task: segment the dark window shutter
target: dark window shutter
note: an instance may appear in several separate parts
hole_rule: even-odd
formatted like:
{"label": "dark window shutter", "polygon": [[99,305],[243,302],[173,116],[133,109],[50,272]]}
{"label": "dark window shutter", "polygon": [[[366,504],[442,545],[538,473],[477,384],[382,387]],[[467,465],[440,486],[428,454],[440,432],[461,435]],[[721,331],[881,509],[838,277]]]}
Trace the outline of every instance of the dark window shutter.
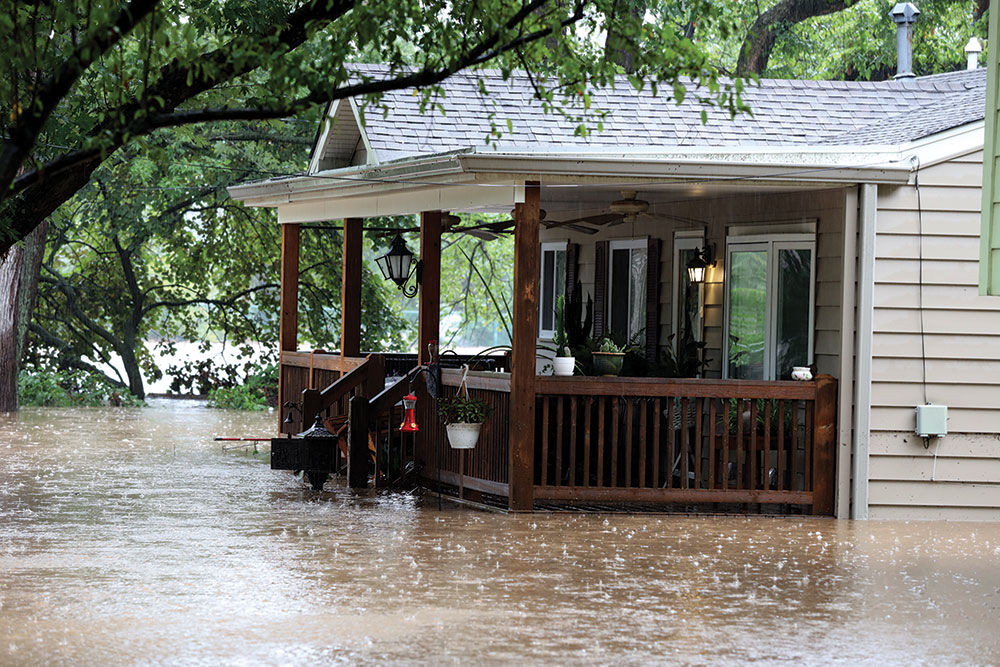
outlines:
{"label": "dark window shutter", "polygon": [[648,237],[647,242],[646,310],[645,353],[647,359],[651,361],[655,360],[658,346],[659,328],[659,309],[660,305],[659,292],[660,262],[660,238]]}
{"label": "dark window shutter", "polygon": [[594,309],[593,318],[593,334],[595,339],[602,337],[606,331],[609,251],[609,240],[595,242],[595,249]]}
{"label": "dark window shutter", "polygon": [[567,304],[571,299],[575,285],[578,280],[579,244],[568,243],[566,252],[566,280],[565,284],[566,292],[565,296]]}

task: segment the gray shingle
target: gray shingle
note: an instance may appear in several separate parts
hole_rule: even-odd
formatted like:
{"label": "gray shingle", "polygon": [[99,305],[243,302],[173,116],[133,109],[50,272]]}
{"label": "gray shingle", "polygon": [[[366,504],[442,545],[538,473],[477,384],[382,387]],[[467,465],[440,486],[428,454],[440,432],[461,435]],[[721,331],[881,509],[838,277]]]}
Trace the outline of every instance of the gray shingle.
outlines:
{"label": "gray shingle", "polygon": [[[725,110],[707,109],[708,123],[702,126],[698,90],[692,87],[680,106],[667,96],[672,90],[663,88],[658,98],[647,90],[636,93],[624,77],[594,96],[594,107],[607,112],[602,133],[596,130],[599,118],[592,112],[586,121],[593,131],[589,137],[574,136],[577,119],[545,113],[526,76],[516,73],[504,82],[497,72],[486,71],[457,74],[443,83],[445,116],[435,109],[421,115],[418,98],[411,90],[391,91],[383,97],[391,112],[385,119],[380,112],[366,114],[368,136],[381,160],[469,148],[483,148],[490,131],[490,115],[503,135],[494,146],[506,151],[581,150],[612,145],[640,146],[646,151],[677,146],[706,147],[746,146],[867,145],[910,141],[984,118],[986,71],[982,69],[883,82],[764,80],[745,89],[743,98],[753,111],[731,120]],[[360,64],[355,71],[378,78],[387,74],[385,67]],[[485,77],[490,97],[481,97],[475,78]],[[507,118],[513,123],[513,132],[507,131]],[[586,112],[569,109],[569,116]]]}

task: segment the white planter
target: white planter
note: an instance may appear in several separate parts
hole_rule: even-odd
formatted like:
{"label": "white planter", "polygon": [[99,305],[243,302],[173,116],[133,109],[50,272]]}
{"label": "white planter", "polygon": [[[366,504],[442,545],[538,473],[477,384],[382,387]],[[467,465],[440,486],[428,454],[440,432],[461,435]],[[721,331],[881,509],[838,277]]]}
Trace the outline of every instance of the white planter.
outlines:
{"label": "white planter", "polygon": [[454,449],[470,449],[474,448],[479,436],[482,423],[454,423],[445,425],[450,445]]}
{"label": "white planter", "polygon": [[792,371],[791,376],[793,380],[804,381],[808,381],[813,378],[810,367],[806,366],[795,366]]}
{"label": "white planter", "polygon": [[553,360],[554,370],[553,374],[556,376],[571,376],[574,374],[575,364],[575,357],[569,356],[571,357],[555,357]]}

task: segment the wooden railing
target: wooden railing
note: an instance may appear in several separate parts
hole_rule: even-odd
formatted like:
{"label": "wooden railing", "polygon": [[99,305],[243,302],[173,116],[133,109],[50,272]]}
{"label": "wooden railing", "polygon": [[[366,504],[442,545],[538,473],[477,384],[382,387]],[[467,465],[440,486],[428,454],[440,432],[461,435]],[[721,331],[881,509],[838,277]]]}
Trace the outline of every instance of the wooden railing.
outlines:
{"label": "wooden railing", "polygon": [[376,487],[393,486],[405,475],[408,464],[412,462],[414,455],[414,435],[402,432],[399,428],[403,418],[403,407],[400,401],[409,393],[411,383],[415,382],[419,367],[413,367],[406,372],[397,380],[369,400],[366,410],[366,417],[369,427],[370,438],[375,450],[375,465],[374,478]]}
{"label": "wooden railing", "polygon": [[[296,434],[310,427],[317,413],[322,413],[326,416],[346,416],[349,397],[358,393],[361,387],[365,395],[376,393],[381,390],[384,379],[384,367],[378,354],[365,357],[345,357],[320,351],[310,352],[285,352],[281,353],[280,359],[279,432],[286,434]],[[351,376],[344,383],[340,383],[342,376]]]}
{"label": "wooden railing", "polygon": [[[420,420],[423,436],[419,439],[415,456],[423,481],[435,485],[439,476],[442,483],[461,489],[467,489],[504,497],[508,494],[510,378],[507,373],[477,372],[473,371],[468,374],[467,381],[470,397],[484,400],[494,408],[494,415],[484,425],[474,449],[466,451],[452,449],[448,443],[444,427],[436,424],[432,403],[422,390]],[[442,392],[445,397],[454,396],[459,386],[462,375],[460,370],[442,369]]]}
{"label": "wooden railing", "polygon": [[836,398],[836,381],[827,375],[810,382],[772,382],[626,378],[537,378],[534,498],[541,500],[575,501],[767,504],[810,506],[813,514],[830,514],[833,510]]}

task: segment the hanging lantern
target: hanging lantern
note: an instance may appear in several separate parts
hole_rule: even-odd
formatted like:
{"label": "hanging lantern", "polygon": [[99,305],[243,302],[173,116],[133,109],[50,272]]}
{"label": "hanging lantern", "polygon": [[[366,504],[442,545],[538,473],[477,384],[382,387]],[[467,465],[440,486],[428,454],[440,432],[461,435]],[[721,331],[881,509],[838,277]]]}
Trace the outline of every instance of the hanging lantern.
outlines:
{"label": "hanging lantern", "polygon": [[404,413],[403,419],[400,428],[400,432],[418,432],[419,430],[415,415],[415,408],[417,397],[411,393],[403,397]]}
{"label": "hanging lantern", "polygon": [[[401,235],[397,233],[394,237],[386,254],[376,258],[376,262],[380,269],[385,279],[392,280],[407,297],[411,297],[415,295],[420,282],[420,262],[411,270],[414,256],[407,246]],[[416,280],[414,285],[410,288],[405,287],[410,277],[415,271]]]}
{"label": "hanging lantern", "polygon": [[687,264],[688,277],[691,284],[700,284],[704,282],[707,268],[715,265],[713,245],[709,244],[702,248],[695,251],[695,255]]}

